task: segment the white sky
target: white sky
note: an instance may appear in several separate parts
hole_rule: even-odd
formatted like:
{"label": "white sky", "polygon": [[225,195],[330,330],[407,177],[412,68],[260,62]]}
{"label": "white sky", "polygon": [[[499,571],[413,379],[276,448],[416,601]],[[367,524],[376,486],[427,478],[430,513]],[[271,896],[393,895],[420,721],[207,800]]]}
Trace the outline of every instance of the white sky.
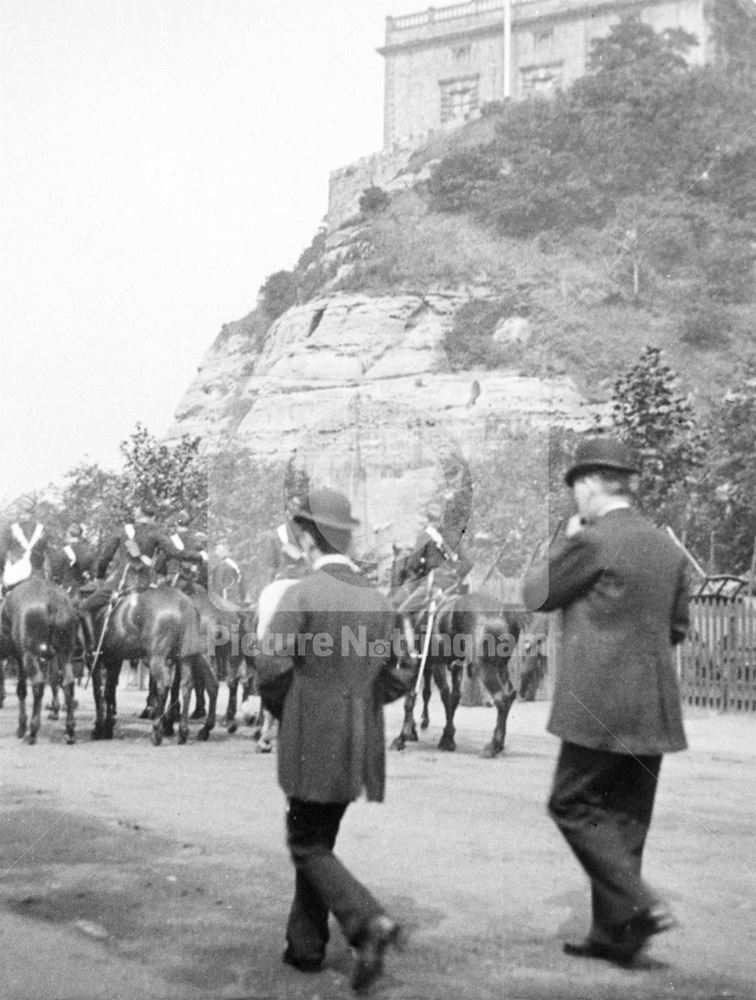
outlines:
{"label": "white sky", "polygon": [[257,289],[269,273],[293,265],[326,214],[329,171],[379,149],[382,141],[383,59],[374,51],[384,40],[384,17],[426,9],[426,0],[87,0],[0,0],[0,377],[2,384],[0,499],[43,486],[86,458],[110,467],[118,465],[118,446],[140,419],[156,435],[165,430],[204,353],[224,323],[242,317],[255,305]]}

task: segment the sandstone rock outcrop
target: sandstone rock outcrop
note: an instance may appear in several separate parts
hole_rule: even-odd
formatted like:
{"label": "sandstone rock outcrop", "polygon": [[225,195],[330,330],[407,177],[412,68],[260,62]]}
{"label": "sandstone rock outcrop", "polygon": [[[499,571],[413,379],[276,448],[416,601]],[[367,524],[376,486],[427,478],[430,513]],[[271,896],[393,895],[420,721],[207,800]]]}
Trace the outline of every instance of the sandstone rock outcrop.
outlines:
{"label": "sandstone rock outcrop", "polygon": [[382,297],[337,293],[290,309],[271,325],[259,350],[249,341],[253,324],[246,320],[227,326],[204,358],[197,377],[178,408],[169,436],[200,434],[208,451],[244,446],[263,459],[288,461],[294,454],[314,478],[335,483],[349,492],[374,535],[368,547],[384,550],[392,541],[409,542],[423,521],[423,504],[443,490],[447,456],[479,457],[514,429],[538,435],[554,422],[579,427],[588,424],[593,413],[568,377],[540,381],[507,369],[452,372],[443,348],[444,337],[459,306],[469,298],[464,290],[424,295],[413,293]]}

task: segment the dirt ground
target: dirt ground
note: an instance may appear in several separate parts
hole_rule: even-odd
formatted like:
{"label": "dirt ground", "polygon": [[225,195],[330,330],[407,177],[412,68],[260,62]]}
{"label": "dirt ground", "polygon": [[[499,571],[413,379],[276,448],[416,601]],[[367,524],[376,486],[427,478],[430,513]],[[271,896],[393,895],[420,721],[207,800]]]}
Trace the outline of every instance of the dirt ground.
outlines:
{"label": "dirt ground", "polygon": [[[388,954],[385,975],[369,993],[387,1000],[701,1000],[756,997],[756,795],[756,718],[690,712],[686,721],[691,751],[666,757],[646,859],[646,876],[670,902],[681,926],[655,940],[647,958],[630,970],[563,956],[562,939],[582,936],[588,921],[588,889],[582,874],[544,811],[558,744],[545,731],[547,703],[518,703],[513,708],[506,753],[494,762],[477,757],[494,721],[491,708],[460,709],[457,754],[436,751],[442,710],[434,694],[431,728],[419,744],[389,755],[387,802],[381,805],[358,803],[348,811],[339,840],[338,853],[409,930],[405,950]],[[117,738],[110,743],[91,743],[92,693],[79,689],[78,744],[65,746],[62,723],[45,722],[35,747],[16,740],[16,696],[0,711],[0,999],[9,1000],[139,1000],[143,998],[329,1000],[349,997],[350,950],[334,926],[326,968],[318,975],[302,974],[280,963],[283,932],[293,878],[283,841],[283,800],[275,779],[275,755],[260,755],[244,726],[232,737],[219,727],[207,743],[150,745],[147,724],[135,718],[144,694],[121,688]],[[387,710],[389,735],[398,732],[400,705]]]}

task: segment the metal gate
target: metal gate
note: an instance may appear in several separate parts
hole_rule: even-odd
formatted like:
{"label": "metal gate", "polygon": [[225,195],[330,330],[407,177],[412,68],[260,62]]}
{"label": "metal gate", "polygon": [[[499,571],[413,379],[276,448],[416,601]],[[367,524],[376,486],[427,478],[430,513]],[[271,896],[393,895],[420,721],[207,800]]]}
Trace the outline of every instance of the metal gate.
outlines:
{"label": "metal gate", "polygon": [[683,700],[690,705],[714,708],[723,711],[756,712],[756,598],[734,594],[700,593],[692,597],[690,605],[691,626],[688,637],[678,650],[678,670]]}

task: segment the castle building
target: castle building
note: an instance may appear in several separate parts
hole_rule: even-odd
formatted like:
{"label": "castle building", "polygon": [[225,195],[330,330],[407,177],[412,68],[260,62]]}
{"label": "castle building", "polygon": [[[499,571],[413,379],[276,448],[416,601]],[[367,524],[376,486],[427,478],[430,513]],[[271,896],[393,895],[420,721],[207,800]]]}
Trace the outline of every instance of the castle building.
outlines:
{"label": "castle building", "polygon": [[385,45],[378,50],[385,60],[384,147],[439,129],[457,125],[476,115],[485,103],[554,92],[584,75],[592,39],[605,36],[623,16],[637,15],[657,31],[679,27],[696,36],[699,45],[690,51],[689,61],[702,64],[713,58],[711,34],[707,18],[707,0],[470,0],[450,6],[432,7],[418,13],[386,19]]}

